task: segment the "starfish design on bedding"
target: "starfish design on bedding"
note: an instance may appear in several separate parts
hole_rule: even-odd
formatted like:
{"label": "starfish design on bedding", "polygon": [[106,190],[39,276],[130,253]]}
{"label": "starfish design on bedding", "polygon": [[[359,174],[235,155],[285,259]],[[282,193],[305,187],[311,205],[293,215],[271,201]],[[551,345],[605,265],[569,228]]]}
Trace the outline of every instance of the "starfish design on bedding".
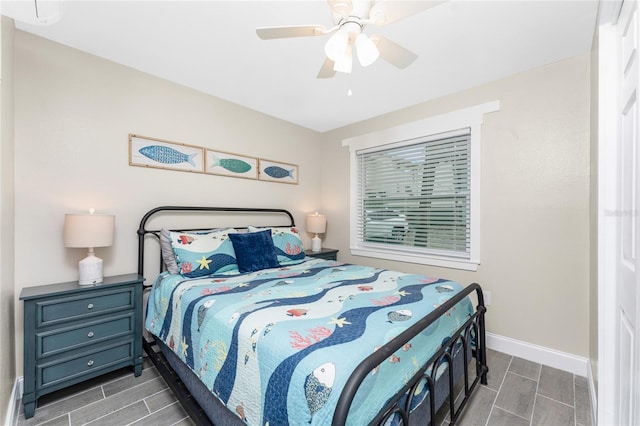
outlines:
{"label": "starfish design on bedding", "polygon": [[209,269],[209,263],[213,262],[212,261],[205,258],[204,254],[202,257],[202,259],[198,259],[197,261],[200,265],[199,269],[201,270],[204,269]]}
{"label": "starfish design on bedding", "polygon": [[183,339],[181,343],[181,346],[182,354],[186,356],[187,352],[187,350],[189,346],[186,342],[186,338],[184,336]]}
{"label": "starfish design on bedding", "polygon": [[351,323],[345,320],[347,319],[344,317],[338,319],[334,317],[332,317],[331,321],[327,322],[330,324],[334,324],[339,327],[341,328],[345,325],[350,325]]}

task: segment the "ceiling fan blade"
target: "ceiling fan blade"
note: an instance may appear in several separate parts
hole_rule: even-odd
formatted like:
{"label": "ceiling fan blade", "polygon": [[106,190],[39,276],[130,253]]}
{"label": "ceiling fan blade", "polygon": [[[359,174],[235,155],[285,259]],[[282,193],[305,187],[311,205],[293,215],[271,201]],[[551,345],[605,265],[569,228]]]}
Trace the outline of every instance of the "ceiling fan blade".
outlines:
{"label": "ceiling fan blade", "polygon": [[413,1],[391,0],[380,0],[375,3],[370,12],[370,19],[377,25],[386,25],[423,11],[430,8],[446,2],[448,0],[427,0]]}
{"label": "ceiling fan blade", "polygon": [[256,28],[256,32],[259,37],[264,40],[273,39],[298,37],[319,36],[331,32],[321,25],[301,25],[299,26],[267,27]]}
{"label": "ceiling fan blade", "polygon": [[371,37],[371,40],[374,41],[382,59],[401,69],[405,68],[412,64],[417,59],[417,55],[409,50],[386,38],[385,37],[376,35]]}
{"label": "ceiling fan blade", "polygon": [[331,12],[342,16],[347,14],[351,12],[353,8],[352,0],[327,0],[330,8]]}
{"label": "ceiling fan blade", "polygon": [[336,72],[334,69],[334,64],[336,63],[332,60],[328,58],[326,58],[317,76],[320,79],[331,78],[335,76]]}

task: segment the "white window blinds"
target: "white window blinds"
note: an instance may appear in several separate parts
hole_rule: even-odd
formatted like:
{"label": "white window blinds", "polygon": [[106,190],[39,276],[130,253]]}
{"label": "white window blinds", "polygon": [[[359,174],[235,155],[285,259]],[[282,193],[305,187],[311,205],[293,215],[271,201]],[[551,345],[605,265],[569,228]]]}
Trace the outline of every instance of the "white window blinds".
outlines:
{"label": "white window blinds", "polygon": [[471,173],[470,130],[452,136],[417,140],[413,142],[361,151],[357,153],[357,199],[357,238],[361,246],[379,247],[393,251],[407,251],[466,259],[470,259],[470,207],[470,179]]}

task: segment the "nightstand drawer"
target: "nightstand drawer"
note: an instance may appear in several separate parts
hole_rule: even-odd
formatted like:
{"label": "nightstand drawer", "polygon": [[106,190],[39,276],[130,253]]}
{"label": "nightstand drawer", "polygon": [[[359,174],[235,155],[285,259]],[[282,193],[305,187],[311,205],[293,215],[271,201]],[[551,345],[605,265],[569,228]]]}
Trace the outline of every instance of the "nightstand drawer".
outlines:
{"label": "nightstand drawer", "polygon": [[134,339],[128,341],[120,342],[116,345],[106,346],[96,346],[92,352],[87,352],[80,354],[75,358],[63,360],[53,363],[36,366],[37,387],[42,388],[54,385],[62,381],[69,381],[79,376],[110,367],[115,364],[125,362],[133,359],[134,347]]}
{"label": "nightstand drawer", "polygon": [[98,343],[105,340],[134,333],[134,313],[130,312],[118,316],[90,322],[83,322],[77,325],[58,329],[52,331],[39,333],[36,334],[36,358],[40,358],[54,355],[58,353],[78,348],[87,345]]}
{"label": "nightstand drawer", "polygon": [[107,291],[76,295],[71,297],[54,299],[50,299],[45,301],[40,301],[36,303],[36,328],[40,327],[47,326],[61,322],[75,320],[94,316],[123,309],[132,309],[134,306],[134,290],[130,288],[113,291]]}

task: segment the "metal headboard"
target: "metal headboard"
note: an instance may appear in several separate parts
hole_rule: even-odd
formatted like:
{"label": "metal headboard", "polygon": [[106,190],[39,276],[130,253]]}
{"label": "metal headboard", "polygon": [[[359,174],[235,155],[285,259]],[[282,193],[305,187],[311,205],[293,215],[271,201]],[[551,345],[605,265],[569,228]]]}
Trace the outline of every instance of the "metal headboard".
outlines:
{"label": "metal headboard", "polygon": [[[138,274],[144,276],[144,266],[145,236],[152,235],[159,241],[161,229],[146,229],[147,223],[154,215],[160,215],[166,212],[184,213],[191,212],[207,212],[248,213],[262,213],[274,215],[283,215],[288,217],[289,224],[282,225],[258,223],[250,225],[263,226],[295,226],[295,222],[292,214],[287,210],[283,209],[261,208],[226,207],[188,206],[161,206],[148,211],[141,220],[140,225],[137,231],[138,237]],[[180,228],[178,229],[170,228],[174,231],[196,231],[204,229],[211,229],[210,228]],[[242,224],[242,226],[233,226],[238,229],[246,228],[248,224]]]}

